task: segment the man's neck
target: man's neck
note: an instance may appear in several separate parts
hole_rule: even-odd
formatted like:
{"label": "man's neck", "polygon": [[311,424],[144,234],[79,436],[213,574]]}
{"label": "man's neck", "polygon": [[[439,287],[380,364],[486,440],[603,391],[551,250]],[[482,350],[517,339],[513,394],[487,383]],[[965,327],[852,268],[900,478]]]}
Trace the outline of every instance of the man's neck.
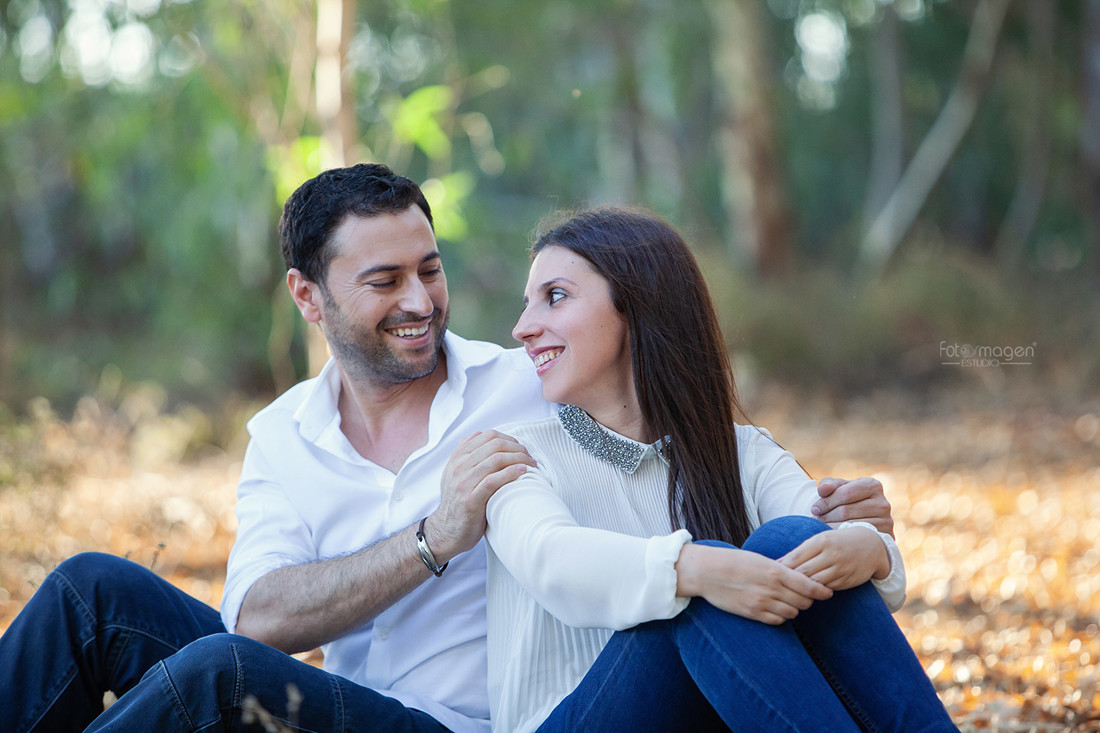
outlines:
{"label": "man's neck", "polygon": [[341,417],[341,429],[357,452],[365,458],[395,473],[402,467],[410,454],[427,443],[430,409],[438,390],[447,379],[446,355],[441,354],[435,370],[427,376],[396,384],[381,384],[350,380],[345,370],[340,369],[341,386],[338,407]]}

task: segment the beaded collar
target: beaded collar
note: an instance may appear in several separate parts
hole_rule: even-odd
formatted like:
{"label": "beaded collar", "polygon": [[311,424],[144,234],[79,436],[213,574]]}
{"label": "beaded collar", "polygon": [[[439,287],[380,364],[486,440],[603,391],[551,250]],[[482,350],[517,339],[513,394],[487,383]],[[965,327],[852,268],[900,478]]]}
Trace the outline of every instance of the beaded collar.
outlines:
{"label": "beaded collar", "polygon": [[651,445],[638,442],[620,436],[603,427],[580,408],[572,405],[564,405],[559,411],[557,416],[566,433],[582,448],[595,457],[611,464],[631,475],[636,471],[647,451],[651,448],[667,462],[669,447],[667,438],[662,439]]}

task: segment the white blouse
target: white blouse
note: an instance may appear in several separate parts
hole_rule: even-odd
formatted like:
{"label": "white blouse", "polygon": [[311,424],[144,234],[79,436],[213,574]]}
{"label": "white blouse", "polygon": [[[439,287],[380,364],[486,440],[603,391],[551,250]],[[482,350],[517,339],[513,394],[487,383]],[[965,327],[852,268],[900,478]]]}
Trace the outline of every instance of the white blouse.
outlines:
{"label": "white blouse", "polygon": [[[488,503],[488,678],[491,719],[494,731],[533,731],[579,683],[613,633],[647,621],[673,617],[686,607],[689,599],[676,597],[676,563],[683,545],[693,539],[686,530],[671,531],[667,502],[667,463],[657,447],[635,442],[604,428],[576,408],[565,407],[559,416],[497,428],[523,442],[539,465],[498,491]],[[763,428],[736,426],[742,483],[752,529],[768,520],[785,515],[810,515],[810,508],[818,496],[815,483]],[[880,533],[891,557],[892,570],[886,579],[872,581],[892,611],[901,607],[905,594],[905,571],[893,537]]]}

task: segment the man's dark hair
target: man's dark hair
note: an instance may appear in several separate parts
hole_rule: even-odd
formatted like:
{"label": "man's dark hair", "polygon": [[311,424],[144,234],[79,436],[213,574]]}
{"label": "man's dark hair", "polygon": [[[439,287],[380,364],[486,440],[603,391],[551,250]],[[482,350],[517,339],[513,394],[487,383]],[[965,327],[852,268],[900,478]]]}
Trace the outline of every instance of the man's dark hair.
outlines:
{"label": "man's dark hair", "polygon": [[310,281],[324,285],[328,267],[334,253],[329,245],[332,234],[349,215],[369,217],[385,214],[399,214],[415,204],[423,211],[434,231],[434,225],[430,208],[419,186],[411,180],[394,172],[383,164],[358,164],[350,167],[330,169],[303,183],[286,201],[279,225],[282,252],[287,269],[296,268]]}

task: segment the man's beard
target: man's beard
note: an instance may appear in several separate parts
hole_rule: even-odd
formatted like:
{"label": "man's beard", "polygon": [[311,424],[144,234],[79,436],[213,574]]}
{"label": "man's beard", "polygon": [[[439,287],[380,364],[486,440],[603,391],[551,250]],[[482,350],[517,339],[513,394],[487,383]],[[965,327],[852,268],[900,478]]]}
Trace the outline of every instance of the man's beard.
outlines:
{"label": "man's beard", "polygon": [[414,355],[400,355],[389,347],[380,331],[423,320],[409,314],[400,314],[384,321],[377,331],[349,322],[335,301],[326,298],[325,320],[327,324],[324,333],[336,359],[351,380],[390,384],[403,383],[430,375],[437,367],[449,318],[449,310],[433,312],[429,326],[432,337],[431,343]]}

